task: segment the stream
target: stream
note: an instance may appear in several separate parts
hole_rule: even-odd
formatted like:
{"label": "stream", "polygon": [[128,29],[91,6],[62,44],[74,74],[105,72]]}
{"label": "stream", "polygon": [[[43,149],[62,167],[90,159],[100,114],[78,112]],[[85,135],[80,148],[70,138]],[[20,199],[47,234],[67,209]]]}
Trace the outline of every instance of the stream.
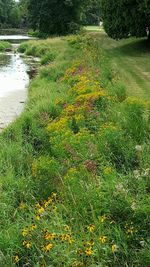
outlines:
{"label": "stream", "polygon": [[8,52],[0,53],[0,131],[7,126],[19,116],[23,110],[27,97],[27,90],[29,83],[29,76],[27,73],[29,66],[26,62],[16,50],[19,42],[23,40],[31,39],[27,36],[0,36],[0,40],[11,40],[13,44],[12,45],[12,51]]}

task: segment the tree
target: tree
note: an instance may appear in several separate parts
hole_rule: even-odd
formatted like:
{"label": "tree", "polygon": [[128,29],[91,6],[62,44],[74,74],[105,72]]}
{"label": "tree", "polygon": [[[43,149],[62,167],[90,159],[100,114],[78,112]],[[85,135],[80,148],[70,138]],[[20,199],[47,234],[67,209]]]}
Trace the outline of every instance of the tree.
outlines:
{"label": "tree", "polygon": [[20,26],[21,18],[19,7],[16,5],[14,5],[11,9],[9,13],[9,21],[8,21],[11,27],[18,28]]}
{"label": "tree", "polygon": [[9,23],[9,17],[11,9],[13,5],[13,0],[0,0],[0,24],[1,26],[5,24]]}
{"label": "tree", "polygon": [[28,25],[28,0],[20,0],[18,4],[20,16],[21,19],[20,24],[22,28],[27,27]]}
{"label": "tree", "polygon": [[28,6],[30,22],[34,30],[36,29],[43,33],[50,34],[59,34],[57,35],[65,34],[73,32],[79,28],[80,18],[80,17],[84,3],[85,4],[86,0],[29,0],[29,6]]}
{"label": "tree", "polygon": [[82,20],[83,24],[86,25],[98,25],[100,21],[100,0],[90,0],[88,4],[86,6],[83,13]]}
{"label": "tree", "polygon": [[19,4],[14,1],[16,0],[0,0],[0,26],[3,27],[18,27],[20,22],[20,15]]}
{"label": "tree", "polygon": [[[104,25],[105,30],[109,36],[115,39],[128,38],[129,36],[142,37],[146,36],[148,31],[149,33],[150,31],[150,0],[101,0],[101,12],[104,24]],[[148,35],[150,39],[150,34],[148,34]]]}

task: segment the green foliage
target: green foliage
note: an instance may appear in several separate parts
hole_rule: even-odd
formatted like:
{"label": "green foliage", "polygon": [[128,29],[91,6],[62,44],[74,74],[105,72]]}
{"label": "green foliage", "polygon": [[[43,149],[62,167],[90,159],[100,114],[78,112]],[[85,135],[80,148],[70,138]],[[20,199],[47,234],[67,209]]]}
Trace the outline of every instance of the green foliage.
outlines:
{"label": "green foliage", "polygon": [[52,53],[50,52],[48,53],[42,57],[41,62],[42,65],[44,65],[54,61],[55,57],[56,56]]}
{"label": "green foliage", "polygon": [[147,30],[149,30],[150,14],[149,12],[150,4],[149,0],[143,1],[136,1],[138,0],[130,1],[121,0],[113,1],[101,0],[101,12],[104,23],[104,27],[109,36],[115,39],[127,38],[130,36],[142,37],[147,35]]}
{"label": "green foliage", "polygon": [[124,84],[119,82],[118,84],[114,84],[116,85],[112,87],[114,88],[111,88],[114,93],[117,97],[117,100],[121,102],[123,102],[127,97],[126,89]]}
{"label": "green foliage", "polygon": [[21,16],[19,8],[18,3],[17,3],[13,0],[1,0],[0,3],[0,27],[14,27],[18,28],[20,25],[21,20]]}
{"label": "green foliage", "polygon": [[39,30],[39,32],[47,34],[56,35],[62,35],[75,32],[79,29],[80,17],[80,16],[85,0],[74,0],[64,1],[56,0],[52,1],[46,0],[43,1],[39,0],[30,0],[29,3],[28,9],[30,18],[31,26],[35,30]]}
{"label": "green foliage", "polygon": [[5,51],[6,49],[11,48],[11,44],[7,42],[3,41],[0,41],[0,51]]}
{"label": "green foliage", "polygon": [[100,7],[100,0],[90,0],[87,4],[84,10],[83,9],[82,19],[82,23],[85,25],[97,25],[99,26],[101,14]]}

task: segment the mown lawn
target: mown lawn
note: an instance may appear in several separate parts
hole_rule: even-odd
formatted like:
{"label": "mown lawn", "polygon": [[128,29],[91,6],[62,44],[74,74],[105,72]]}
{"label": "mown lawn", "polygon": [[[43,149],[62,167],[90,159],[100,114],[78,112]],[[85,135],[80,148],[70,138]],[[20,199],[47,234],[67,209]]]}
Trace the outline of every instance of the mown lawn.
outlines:
{"label": "mown lawn", "polygon": [[140,98],[148,99],[150,96],[150,43],[148,43],[146,39],[141,38],[135,39],[137,38],[130,38],[126,40],[121,40],[117,41],[110,38],[102,31],[98,33],[99,37],[99,46],[106,50],[107,54],[110,58],[110,59],[113,64],[114,68],[118,71],[120,76],[126,87],[128,95],[133,96]]}
{"label": "mown lawn", "polygon": [[104,30],[98,26],[86,26],[83,28],[87,30],[85,31],[92,32],[99,32]]}

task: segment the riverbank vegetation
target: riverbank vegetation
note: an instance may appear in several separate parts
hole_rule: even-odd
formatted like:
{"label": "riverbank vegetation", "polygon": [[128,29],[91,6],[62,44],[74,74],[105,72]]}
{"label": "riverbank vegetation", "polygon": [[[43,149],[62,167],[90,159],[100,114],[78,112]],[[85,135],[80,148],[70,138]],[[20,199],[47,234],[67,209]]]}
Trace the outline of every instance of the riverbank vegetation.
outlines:
{"label": "riverbank vegetation", "polygon": [[6,50],[11,48],[11,44],[8,42],[4,41],[0,41],[0,52],[6,51]]}
{"label": "riverbank vegetation", "polygon": [[39,74],[31,83],[29,90],[29,99],[25,110],[21,117],[0,135],[0,148],[1,220],[2,218],[0,239],[1,253],[0,266],[70,266],[74,267],[89,266],[116,267],[125,266],[148,267],[150,263],[149,251],[150,247],[150,217],[149,200],[150,186],[149,179],[150,129],[149,125],[150,117],[150,102],[128,97],[124,86],[119,78],[118,72],[111,64],[111,59],[100,46],[101,40],[98,34],[81,35],[50,39],[43,41],[34,41],[22,44],[18,50],[26,54],[40,57],[43,65],[39,70]]}

